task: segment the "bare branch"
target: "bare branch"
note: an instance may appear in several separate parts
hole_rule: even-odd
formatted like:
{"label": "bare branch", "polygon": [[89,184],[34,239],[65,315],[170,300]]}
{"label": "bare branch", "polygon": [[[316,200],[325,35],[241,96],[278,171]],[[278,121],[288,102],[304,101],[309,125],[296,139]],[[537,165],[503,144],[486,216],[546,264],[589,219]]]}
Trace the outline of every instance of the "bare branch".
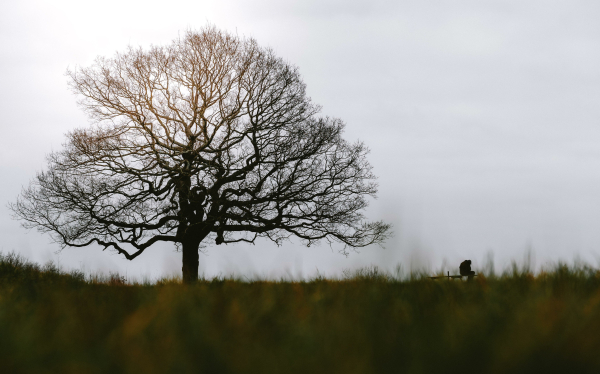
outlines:
{"label": "bare branch", "polygon": [[112,248],[131,260],[157,241],[175,242],[183,246],[185,264],[186,248],[197,248],[207,238],[215,238],[216,243],[252,242],[261,237],[280,243],[291,236],[299,237],[309,245],[322,240],[357,247],[381,243],[389,236],[390,225],[380,222],[367,222],[363,214],[369,198],[375,197],[377,186],[367,159],[368,150],[362,143],[350,144],[341,137],[345,125],[339,119],[317,116],[320,108],[308,99],[297,68],[276,57],[271,50],[259,47],[254,39],[243,39],[209,27],[197,32],[190,31],[170,45],[147,50],[131,48],[111,58],[97,58],[93,66],[69,70],[70,86],[80,99],[79,104],[93,121],[91,126],[68,133],[63,150],[48,155],[48,169],[37,176],[10,208],[25,226],[49,233],[63,246],[84,246],[95,243]]}

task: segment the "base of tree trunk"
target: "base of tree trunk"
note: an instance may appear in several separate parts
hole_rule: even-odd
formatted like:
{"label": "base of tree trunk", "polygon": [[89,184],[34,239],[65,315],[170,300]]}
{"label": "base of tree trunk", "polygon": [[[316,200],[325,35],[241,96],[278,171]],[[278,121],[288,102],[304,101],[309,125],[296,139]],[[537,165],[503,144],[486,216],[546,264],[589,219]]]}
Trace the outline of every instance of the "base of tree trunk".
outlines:
{"label": "base of tree trunk", "polygon": [[199,258],[198,248],[199,244],[194,242],[184,242],[182,246],[182,266],[183,284],[190,284],[195,282],[198,280]]}

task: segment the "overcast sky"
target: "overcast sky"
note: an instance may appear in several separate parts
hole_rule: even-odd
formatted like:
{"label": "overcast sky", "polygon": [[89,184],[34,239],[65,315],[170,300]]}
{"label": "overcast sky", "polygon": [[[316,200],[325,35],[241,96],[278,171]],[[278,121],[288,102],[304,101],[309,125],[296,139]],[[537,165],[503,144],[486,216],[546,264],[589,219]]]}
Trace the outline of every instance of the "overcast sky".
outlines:
{"label": "overcast sky", "polygon": [[66,68],[89,65],[97,55],[111,56],[129,46],[165,45],[186,29],[197,29],[209,23],[228,31],[253,38],[299,68],[313,101],[323,106],[323,114],[344,119],[347,140],[362,140],[371,148],[370,160],[379,179],[379,198],[368,208],[369,217],[393,222],[395,235],[384,248],[369,247],[345,257],[326,245],[308,248],[292,243],[278,248],[266,242],[208,247],[200,259],[200,272],[209,277],[220,274],[271,277],[309,277],[319,273],[328,276],[340,275],[343,270],[375,265],[392,271],[399,263],[405,268],[446,269],[457,271],[460,261],[471,258],[477,271],[492,253],[498,269],[532,251],[536,265],[580,259],[598,267],[600,250],[600,1],[347,1],[210,1],[194,0],[150,1],[104,0],[100,2],[8,0],[0,2],[0,129],[0,250],[6,253],[13,250],[36,262],[57,261],[63,268],[99,272],[117,271],[132,277],[154,278],[181,273],[180,255],[169,245],[152,247],[133,262],[97,247],[60,249],[49,237],[21,228],[6,206],[45,164],[45,154],[61,148],[65,132],[89,123],[67,88]]}

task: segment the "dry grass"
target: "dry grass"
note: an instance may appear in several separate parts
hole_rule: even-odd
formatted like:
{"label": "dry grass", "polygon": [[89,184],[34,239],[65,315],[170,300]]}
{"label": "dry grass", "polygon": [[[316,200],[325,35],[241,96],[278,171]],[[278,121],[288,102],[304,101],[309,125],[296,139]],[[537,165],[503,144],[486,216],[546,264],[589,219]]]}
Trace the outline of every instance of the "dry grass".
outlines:
{"label": "dry grass", "polygon": [[88,277],[80,273],[62,274],[52,263],[41,267],[26,262],[14,255],[0,257],[0,372],[15,373],[333,373],[449,373],[457,372],[512,373],[538,372],[577,373],[600,372],[600,273],[590,268],[560,266],[535,276],[516,267],[501,275],[481,276],[470,282],[425,279],[417,275],[401,280],[372,268],[346,275],[345,279],[329,280],[322,277],[308,282],[245,281],[228,279],[203,280],[192,286],[183,286],[176,278],[152,284],[129,284],[119,275]]}

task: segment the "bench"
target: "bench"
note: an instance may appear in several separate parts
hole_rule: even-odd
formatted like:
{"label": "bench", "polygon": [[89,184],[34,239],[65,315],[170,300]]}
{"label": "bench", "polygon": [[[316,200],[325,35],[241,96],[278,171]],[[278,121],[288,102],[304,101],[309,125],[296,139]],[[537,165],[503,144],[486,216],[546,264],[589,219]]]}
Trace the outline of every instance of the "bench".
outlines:
{"label": "bench", "polygon": [[435,276],[429,277],[427,278],[433,279],[446,278],[450,279],[457,278],[469,277],[470,278],[476,276],[477,276],[477,274],[467,275],[450,275],[448,270],[448,274],[445,276]]}

